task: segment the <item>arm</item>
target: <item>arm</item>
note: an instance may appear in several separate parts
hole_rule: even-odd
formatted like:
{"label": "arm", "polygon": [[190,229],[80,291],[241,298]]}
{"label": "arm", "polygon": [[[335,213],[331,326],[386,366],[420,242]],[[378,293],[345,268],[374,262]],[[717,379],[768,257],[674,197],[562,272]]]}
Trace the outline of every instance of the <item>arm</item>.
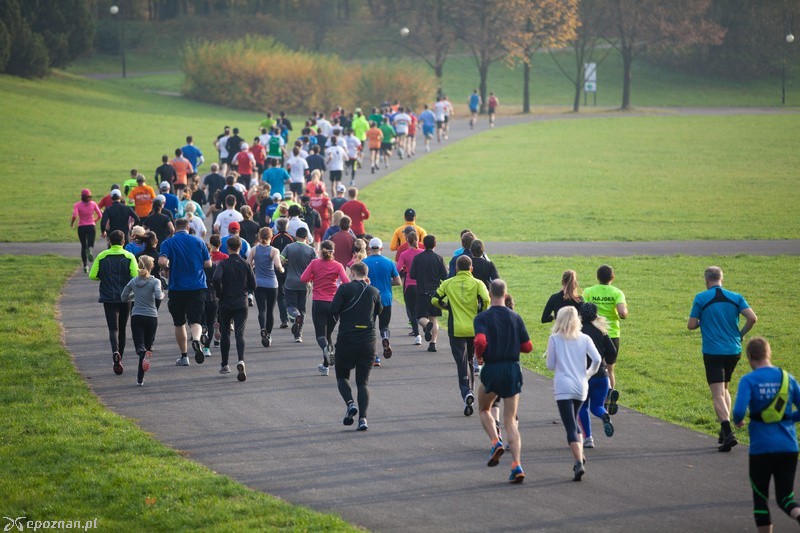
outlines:
{"label": "arm", "polygon": [[314,277],[313,272],[316,260],[318,259],[313,259],[309,264],[301,275],[300,280],[303,283],[308,283],[313,281]]}
{"label": "arm", "polygon": [[548,299],[548,300],[544,308],[541,319],[541,323],[548,323],[553,321],[555,317],[554,318],[555,304],[554,306],[555,294]]}
{"label": "arm", "polygon": [[154,295],[156,300],[163,300],[164,296],[164,294],[161,287],[161,282],[159,279],[155,279],[155,288]]}
{"label": "arm", "polygon": [[546,365],[548,370],[554,371],[556,366],[556,357],[555,346],[553,338],[553,335],[551,335],[548,340],[548,345],[546,351]]}
{"label": "arm", "polygon": [[592,376],[596,373],[600,366],[602,359],[593,342],[588,336],[584,335],[583,339],[584,339],[586,346],[587,354],[591,360],[591,364],[586,372],[586,377],[588,378]]}
{"label": "arm", "polygon": [[744,418],[748,408],[752,393],[749,380],[743,378],[739,384],[734,406],[731,414],[732,416],[732,422],[738,427],[744,427]]}
{"label": "arm", "polygon": [[757,316],[750,307],[745,309],[740,312],[745,317],[746,321],[745,324],[740,331],[740,337],[743,338],[750,331],[757,321]]}
{"label": "arm", "polygon": [[164,255],[160,255],[158,259],[158,263],[161,268],[168,269],[169,267],[169,262],[168,258]]}
{"label": "arm", "polygon": [[247,288],[249,292],[255,292],[256,288],[256,283],[253,270],[249,266],[246,270],[247,282]]}
{"label": "arm", "polygon": [[222,277],[224,268],[223,266],[223,262],[220,262],[216,267],[212,279],[212,283],[216,294],[218,298],[222,298]]}
{"label": "arm", "polygon": [[476,284],[478,297],[478,312],[485,310],[489,307],[490,303],[490,298],[488,290],[483,282],[479,280],[476,280]]}
{"label": "arm", "polygon": [[700,323],[699,319],[694,317],[690,317],[687,324],[687,328],[690,330],[694,330],[699,328],[700,327]]}
{"label": "arm", "polygon": [[121,293],[121,301],[129,301],[133,299],[132,283],[137,278],[133,278],[123,289]]}
{"label": "arm", "polygon": [[348,282],[349,284],[350,280],[345,271],[343,266],[339,263],[337,262],[339,269],[339,279],[343,284]]}
{"label": "arm", "polygon": [[282,258],[278,252],[277,248],[272,248],[271,254],[274,268],[277,272],[281,273],[285,273],[282,262]]}
{"label": "arm", "polygon": [[394,276],[392,279],[391,285],[395,286],[399,286],[403,284],[398,272],[398,275]]}
{"label": "arm", "polygon": [[626,319],[628,316],[628,309],[626,303],[622,302],[616,305],[616,309],[620,319]]}
{"label": "arm", "polygon": [[251,267],[251,268],[255,266],[254,262],[255,256],[255,246],[253,246],[248,252],[246,261]]}
{"label": "arm", "polygon": [[344,290],[344,286],[337,287],[337,289],[329,308],[329,313],[332,315],[338,315],[341,311],[343,304],[343,298],[342,294]]}

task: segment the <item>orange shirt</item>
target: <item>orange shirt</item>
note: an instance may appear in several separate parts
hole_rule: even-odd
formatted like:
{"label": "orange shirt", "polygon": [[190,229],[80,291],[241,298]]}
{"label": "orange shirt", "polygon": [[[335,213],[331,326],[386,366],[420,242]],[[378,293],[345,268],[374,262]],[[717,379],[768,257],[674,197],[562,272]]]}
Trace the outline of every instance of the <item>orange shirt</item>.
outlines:
{"label": "orange shirt", "polygon": [[383,138],[383,133],[379,128],[375,127],[369,129],[366,134],[369,148],[372,149],[380,149]]}
{"label": "orange shirt", "polygon": [[152,203],[156,195],[152,187],[145,185],[139,185],[129,191],[128,197],[133,199],[136,214],[141,218],[148,216],[152,209]]}
{"label": "orange shirt", "polygon": [[174,181],[175,184],[183,185],[187,185],[187,175],[193,172],[194,170],[191,164],[187,159],[183,158],[176,158],[171,160],[169,164],[175,169],[176,173],[176,177]]}

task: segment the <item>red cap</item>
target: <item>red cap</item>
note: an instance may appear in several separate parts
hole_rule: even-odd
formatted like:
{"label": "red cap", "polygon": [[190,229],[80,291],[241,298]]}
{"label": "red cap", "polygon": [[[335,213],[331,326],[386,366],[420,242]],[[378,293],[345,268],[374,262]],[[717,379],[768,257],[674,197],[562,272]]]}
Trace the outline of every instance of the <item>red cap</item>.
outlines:
{"label": "red cap", "polygon": [[92,196],[92,195],[91,191],[87,188],[86,188],[81,191],[81,196],[84,197],[88,197]]}
{"label": "red cap", "polygon": [[238,222],[234,221],[228,225],[228,229],[229,231],[234,230],[240,230],[240,225]]}

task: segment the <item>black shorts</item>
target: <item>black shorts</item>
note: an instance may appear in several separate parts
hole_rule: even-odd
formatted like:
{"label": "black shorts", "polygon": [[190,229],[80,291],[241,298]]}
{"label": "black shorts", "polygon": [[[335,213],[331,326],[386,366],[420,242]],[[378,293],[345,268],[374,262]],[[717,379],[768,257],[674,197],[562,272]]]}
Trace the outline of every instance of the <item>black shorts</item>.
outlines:
{"label": "black shorts", "polygon": [[187,322],[190,324],[202,324],[204,311],[204,294],[206,291],[202,289],[185,291],[173,290],[169,290],[168,308],[173,318],[173,324],[177,327],[184,326]]}
{"label": "black shorts", "polygon": [[496,107],[488,107],[488,113],[491,114],[495,114],[496,112]]}
{"label": "black shorts", "polygon": [[741,354],[729,355],[712,355],[704,354],[703,357],[706,374],[707,384],[720,383],[726,383],[730,382],[734,371],[741,357]]}
{"label": "black shorts", "polygon": [[295,193],[298,197],[302,195],[303,195],[303,183],[298,183],[292,182],[288,185],[290,185],[290,190]]}
{"label": "black shorts", "polygon": [[339,170],[331,170],[329,173],[331,182],[341,181],[342,179],[342,175],[343,171]]}
{"label": "black shorts", "polygon": [[381,151],[386,152],[391,151],[392,147],[393,149],[393,144],[391,143],[381,143]]}
{"label": "black shorts", "polygon": [[375,358],[375,345],[374,340],[370,342],[360,343],[343,342],[337,339],[335,357],[336,369],[351,370],[359,364],[367,365],[371,366]]}
{"label": "black shorts", "polygon": [[431,304],[431,300],[434,294],[418,293],[416,303],[416,318],[419,319],[425,317],[437,317],[442,316],[442,310]]}
{"label": "black shorts", "polygon": [[480,373],[480,380],[487,392],[496,394],[501,398],[510,398],[520,393],[523,383],[523,379],[521,369],[519,362],[510,361],[506,362],[487,363],[482,366]]}
{"label": "black shorts", "polygon": [[439,121],[437,119],[436,124],[437,128],[442,129],[446,121],[445,120]]}

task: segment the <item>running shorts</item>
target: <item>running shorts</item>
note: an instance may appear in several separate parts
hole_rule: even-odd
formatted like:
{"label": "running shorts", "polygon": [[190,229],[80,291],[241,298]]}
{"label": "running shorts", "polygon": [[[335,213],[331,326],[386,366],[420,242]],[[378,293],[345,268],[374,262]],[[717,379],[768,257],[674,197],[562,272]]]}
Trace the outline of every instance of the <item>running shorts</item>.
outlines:
{"label": "running shorts", "polygon": [[480,380],[487,392],[496,394],[501,398],[510,398],[520,393],[523,383],[523,378],[519,362],[511,361],[500,361],[502,362],[487,363],[482,366],[480,373]]}
{"label": "running shorts", "polygon": [[331,182],[341,181],[342,179],[342,172],[344,171],[338,170],[331,170],[329,173]]}
{"label": "running shorts", "polygon": [[706,374],[707,384],[720,383],[726,383],[730,382],[734,371],[742,354],[728,355],[712,355],[704,354],[703,357]]}
{"label": "running shorts", "polygon": [[446,121],[447,120],[443,120],[441,121],[437,120],[436,123],[437,128],[439,128],[441,129],[444,125]]}
{"label": "running shorts", "polygon": [[489,107],[488,109],[488,113],[491,114],[495,114],[496,112],[496,107]]}
{"label": "running shorts", "polygon": [[375,358],[375,346],[374,341],[363,343],[352,343],[345,341],[344,342],[337,339],[335,355],[335,366],[340,369],[347,370],[351,370],[359,364],[367,364],[371,366]]}
{"label": "running shorts", "polygon": [[169,290],[168,308],[173,318],[173,322],[174,326],[179,327],[184,325],[188,322],[190,324],[199,324],[203,323],[204,306],[204,294],[206,291],[202,289],[182,291],[176,290]]}
{"label": "running shorts", "polygon": [[417,320],[424,317],[437,317],[442,316],[442,311],[438,308],[431,304],[431,300],[434,294],[418,293],[415,312]]}
{"label": "running shorts", "polygon": [[391,150],[393,146],[392,143],[381,143],[381,150],[385,152],[389,151]]}
{"label": "running shorts", "polygon": [[434,127],[432,126],[423,126],[423,133],[425,137],[432,137],[434,134]]}

